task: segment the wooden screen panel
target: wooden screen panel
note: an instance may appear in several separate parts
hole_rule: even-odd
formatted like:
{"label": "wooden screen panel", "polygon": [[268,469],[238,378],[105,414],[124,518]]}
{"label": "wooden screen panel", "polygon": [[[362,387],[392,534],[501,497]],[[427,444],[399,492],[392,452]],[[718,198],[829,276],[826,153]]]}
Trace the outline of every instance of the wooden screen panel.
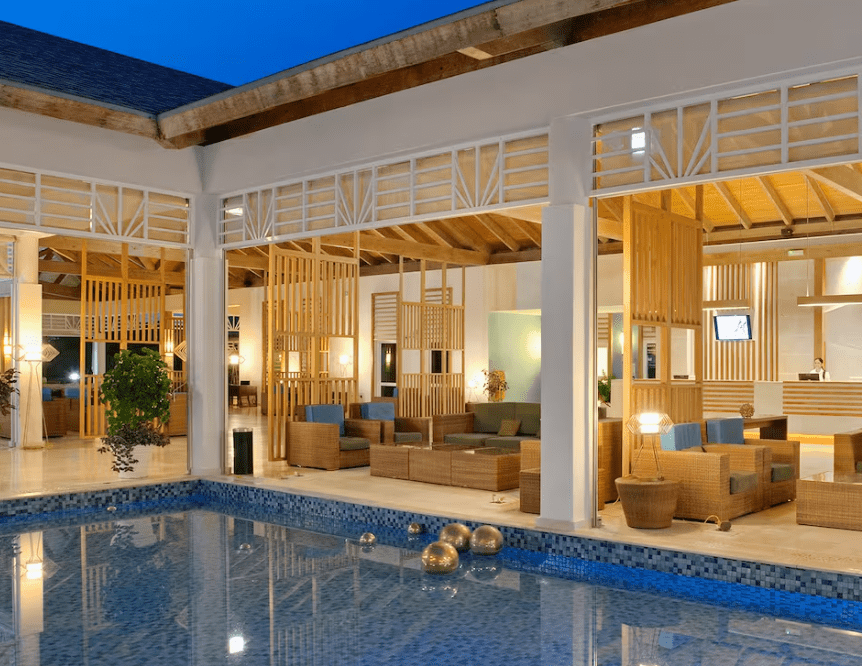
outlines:
{"label": "wooden screen panel", "polygon": [[[623,329],[625,333],[623,368],[632,368],[634,357],[633,337],[643,334],[643,327],[654,327],[657,351],[656,379],[637,380],[627,371],[623,377],[623,418],[626,423],[633,414],[649,411],[665,412],[673,422],[696,421],[702,417],[702,290],[703,270],[701,225],[698,221],[635,202],[626,196],[623,207],[624,262],[624,296]],[[694,380],[674,380],[672,374],[674,329],[688,329],[694,331]],[[629,474],[632,449],[641,446],[642,438],[627,434],[623,454],[623,474]]]}
{"label": "wooden screen panel", "polygon": [[709,266],[704,268],[704,300],[718,302],[734,301],[747,303],[754,337],[751,341],[722,342],[715,340],[711,318],[722,311],[708,310],[709,318],[708,324],[704,329],[704,372],[706,380],[751,381],[777,381],[778,374],[778,262],[759,262],[750,264],[735,263]]}
{"label": "wooden screen panel", "polygon": [[705,381],[703,385],[703,412],[716,412],[739,413],[740,406],[745,403],[754,404],[754,381]]}
{"label": "wooden screen panel", "polygon": [[[297,407],[309,404],[348,404],[355,401],[358,389],[358,288],[359,266],[358,258],[331,257],[322,253],[319,239],[314,239],[311,252],[298,252],[272,247],[270,251],[268,297],[265,307],[265,366],[263,387],[266,397],[269,432],[269,460],[287,460],[289,443],[285,439],[286,423],[299,417]],[[353,377],[330,377],[330,363],[331,338],[352,339]]]}
{"label": "wooden screen panel", "polygon": [[786,415],[807,415],[853,417],[862,417],[862,384],[847,382],[784,382],[783,387],[783,410]]}
{"label": "wooden screen panel", "polygon": [[125,303],[125,309],[127,321],[127,342],[158,344],[161,337],[161,317],[164,307],[164,288],[159,284],[135,281],[128,281],[126,286]]}
{"label": "wooden screen panel", "polygon": [[81,319],[81,334],[87,342],[120,342],[123,338],[123,297],[125,292],[122,280],[102,278],[85,278],[82,296],[82,303],[83,315]]}

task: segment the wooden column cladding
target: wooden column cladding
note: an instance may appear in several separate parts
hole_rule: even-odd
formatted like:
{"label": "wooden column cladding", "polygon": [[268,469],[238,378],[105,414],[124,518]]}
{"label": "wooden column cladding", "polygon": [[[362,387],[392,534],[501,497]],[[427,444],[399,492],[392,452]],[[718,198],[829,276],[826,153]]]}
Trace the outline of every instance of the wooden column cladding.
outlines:
{"label": "wooden column cladding", "polygon": [[[357,256],[337,257],[323,254],[319,239],[314,239],[311,252],[284,250],[274,246],[269,249],[268,292],[265,313],[265,379],[263,390],[266,396],[269,436],[269,460],[287,460],[288,454],[285,432],[287,422],[299,418],[296,408],[309,404],[346,404],[356,401],[358,380],[358,295],[359,261]],[[338,368],[337,359],[329,358],[333,338],[347,339],[353,354],[352,376],[341,377],[331,371]]]}
{"label": "wooden column cladding", "polygon": [[[709,320],[704,328],[704,354],[705,378],[706,382],[721,381],[748,382],[759,381],[774,381],[778,379],[778,262],[757,262],[753,263],[735,263],[706,266],[704,270],[704,302],[711,303],[744,302],[750,306],[746,311],[751,315],[752,341],[719,342],[715,340],[712,317],[722,311],[707,309]],[[707,393],[711,394],[721,389],[707,386]],[[741,310],[726,310],[735,313]]]}
{"label": "wooden column cladding", "polygon": [[[626,196],[623,209],[624,249],[624,299],[623,417],[625,422],[634,414],[653,411],[666,413],[675,422],[697,421],[702,417],[702,228],[700,222],[663,210],[636,203]],[[673,336],[674,328],[694,331],[694,379],[674,380],[671,371]],[[647,351],[638,345],[639,356],[635,359],[633,339],[643,340],[652,337],[644,335],[644,327],[654,328],[656,349],[655,378],[633,377],[634,366],[644,367],[639,361]],[[629,474],[632,451],[642,446],[642,438],[633,436],[626,431],[623,452],[623,474]]]}

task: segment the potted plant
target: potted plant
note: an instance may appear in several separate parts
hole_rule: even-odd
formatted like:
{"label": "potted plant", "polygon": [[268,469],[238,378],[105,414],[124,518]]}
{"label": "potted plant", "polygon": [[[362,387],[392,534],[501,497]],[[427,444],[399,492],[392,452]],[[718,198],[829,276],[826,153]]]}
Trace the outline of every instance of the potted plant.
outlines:
{"label": "potted plant", "polygon": [[610,406],[611,394],[611,380],[614,379],[613,375],[608,376],[606,373],[598,380],[597,391],[599,402],[600,403],[598,407],[600,418],[605,418],[607,407]]}
{"label": "potted plant", "polygon": [[509,388],[505,378],[505,372],[501,370],[482,370],[485,379],[483,388],[483,392],[488,396],[489,401],[495,402],[502,401],[505,397],[505,391]]}
{"label": "potted plant", "polygon": [[152,446],[165,446],[170,442],[163,426],[170,418],[170,392],[171,384],[167,366],[155,350],[145,348],[138,353],[131,350],[124,350],[115,355],[115,367],[105,373],[100,390],[100,400],[106,407],[107,435],[103,437],[100,452],[113,454],[113,470],[119,472],[122,478],[145,477]]}
{"label": "potted plant", "polygon": [[0,414],[7,417],[14,406],[12,403],[12,394],[19,392],[15,384],[17,382],[18,372],[15,368],[9,368],[0,374]]}

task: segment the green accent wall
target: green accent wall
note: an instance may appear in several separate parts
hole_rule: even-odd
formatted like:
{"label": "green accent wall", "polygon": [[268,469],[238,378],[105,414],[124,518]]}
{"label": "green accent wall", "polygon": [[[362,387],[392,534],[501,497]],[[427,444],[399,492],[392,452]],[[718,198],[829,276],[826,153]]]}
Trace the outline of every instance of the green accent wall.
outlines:
{"label": "green accent wall", "polygon": [[488,334],[489,338],[489,369],[504,370],[509,388],[506,392],[505,401],[540,402],[541,386],[541,314],[522,314],[510,312],[495,312],[489,314]]}

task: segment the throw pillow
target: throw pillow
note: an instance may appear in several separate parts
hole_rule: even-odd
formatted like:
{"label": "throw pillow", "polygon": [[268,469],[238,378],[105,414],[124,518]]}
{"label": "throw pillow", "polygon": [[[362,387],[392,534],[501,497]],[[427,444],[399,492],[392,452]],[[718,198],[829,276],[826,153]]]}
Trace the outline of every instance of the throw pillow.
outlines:
{"label": "throw pillow", "polygon": [[501,425],[497,435],[503,437],[509,437],[517,435],[521,422],[520,420],[515,420],[505,419],[501,421]]}

